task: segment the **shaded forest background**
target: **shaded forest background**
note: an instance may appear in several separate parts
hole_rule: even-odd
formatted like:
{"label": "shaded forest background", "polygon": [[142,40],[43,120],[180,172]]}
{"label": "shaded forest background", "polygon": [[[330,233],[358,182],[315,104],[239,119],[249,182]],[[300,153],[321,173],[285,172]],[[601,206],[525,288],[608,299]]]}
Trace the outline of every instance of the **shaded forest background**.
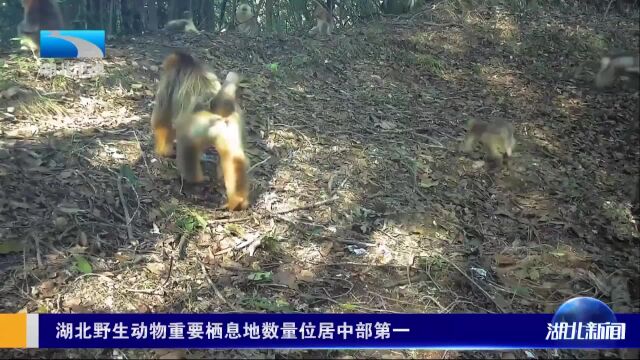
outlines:
{"label": "shaded forest background", "polygon": [[[181,18],[185,10],[192,11],[194,23],[198,29],[210,32],[228,31],[235,29],[234,18],[235,11],[241,3],[249,3],[253,9],[261,29],[266,32],[293,33],[303,31],[313,26],[312,11],[318,1],[333,9],[338,27],[352,25],[365,19],[370,19],[381,14],[398,14],[411,11],[418,11],[433,0],[414,0],[410,7],[412,0],[259,0],[255,1],[239,0],[70,0],[58,0],[68,29],[105,29],[109,37],[128,36],[155,32],[163,28],[164,24],[173,19]],[[576,3],[586,6],[601,7],[603,11],[628,11],[631,5],[638,6],[638,0],[580,0],[488,0],[487,2],[524,10],[540,6]],[[15,39],[16,27],[22,16],[21,0],[0,1],[0,43],[5,49],[11,39]],[[479,3],[468,0],[456,0],[457,5],[462,9],[475,7]]]}
{"label": "shaded forest background", "polygon": [[[198,29],[210,32],[215,32],[234,29],[234,12],[241,3],[249,3],[258,17],[258,21],[262,29],[268,32],[295,32],[313,25],[312,12],[316,2],[312,0],[260,0],[256,1],[236,0],[99,0],[59,0],[67,28],[72,29],[105,29],[110,36],[125,36],[153,32],[162,28],[170,20],[180,18],[186,9],[193,13],[193,20]],[[408,10],[409,0],[345,0],[341,1],[327,0],[319,0],[329,7],[338,7],[344,24],[384,12],[391,13],[399,13]],[[1,12],[0,17],[0,41],[5,42],[15,36],[15,28],[22,16],[21,0],[0,1]],[[430,0],[414,1],[416,8]]]}

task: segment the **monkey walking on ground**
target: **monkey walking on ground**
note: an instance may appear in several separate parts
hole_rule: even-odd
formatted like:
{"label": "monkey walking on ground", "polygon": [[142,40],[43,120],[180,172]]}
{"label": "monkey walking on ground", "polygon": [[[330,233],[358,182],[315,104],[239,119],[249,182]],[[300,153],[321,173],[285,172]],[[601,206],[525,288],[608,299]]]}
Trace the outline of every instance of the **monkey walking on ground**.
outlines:
{"label": "monkey walking on ground", "polygon": [[186,32],[199,33],[199,30],[194,26],[192,14],[190,11],[186,10],[183,14],[183,19],[175,19],[168,22],[167,23],[164,28],[166,30],[175,33],[182,32]]}
{"label": "monkey walking on ground", "polygon": [[460,147],[462,151],[467,153],[471,152],[479,142],[482,146],[489,159],[491,168],[500,167],[504,163],[508,166],[516,142],[514,136],[513,126],[508,122],[501,120],[491,123],[480,121],[472,120],[467,123],[467,133]]}
{"label": "monkey walking on ground", "polygon": [[330,36],[334,26],[333,18],[331,12],[321,4],[318,3],[313,13],[313,14],[316,19],[316,24],[313,28],[309,30],[309,35],[312,36],[320,35],[323,36]]}
{"label": "monkey walking on ground", "polygon": [[600,69],[596,75],[595,80],[595,84],[597,88],[604,88],[609,87],[614,84],[617,79],[623,76],[633,76],[637,82],[637,79],[640,74],[640,64],[639,55],[625,52],[603,57],[602,56]]}
{"label": "monkey walking on ground", "polygon": [[238,31],[242,34],[248,35],[252,35],[258,33],[258,25],[256,17],[251,8],[248,4],[241,4],[236,11],[236,18]]}
{"label": "monkey walking on ground", "polygon": [[200,161],[203,151],[209,146],[214,145],[220,158],[218,176],[223,176],[227,195],[227,209],[232,210],[247,209],[249,202],[248,177],[248,160],[244,152],[245,136],[243,113],[238,103],[238,87],[239,77],[236,73],[230,72],[222,85],[215,74],[211,72],[190,55],[182,52],[174,52],[165,59],[163,65],[163,72],[155,99],[151,122],[155,141],[154,148],[157,155],[168,157],[174,154],[173,141],[177,139],[176,154],[177,167],[183,179],[188,182],[197,183],[205,181]]}
{"label": "monkey walking on ground", "polygon": [[38,58],[40,46],[40,30],[60,30],[64,28],[64,24],[61,12],[56,0],[22,0],[22,3],[24,12],[23,19],[19,24],[17,28],[18,35],[22,38],[36,59]]}
{"label": "monkey walking on ground", "polygon": [[[596,88],[601,89],[608,88],[615,84],[617,80],[623,77],[630,77],[633,85],[637,91],[637,86],[640,82],[640,63],[639,54],[627,52],[617,52],[601,58],[601,66],[594,80]],[[640,179],[638,179],[635,187],[633,200],[634,212],[637,216],[640,216]],[[636,108],[635,119],[637,125],[640,120],[640,114]]]}

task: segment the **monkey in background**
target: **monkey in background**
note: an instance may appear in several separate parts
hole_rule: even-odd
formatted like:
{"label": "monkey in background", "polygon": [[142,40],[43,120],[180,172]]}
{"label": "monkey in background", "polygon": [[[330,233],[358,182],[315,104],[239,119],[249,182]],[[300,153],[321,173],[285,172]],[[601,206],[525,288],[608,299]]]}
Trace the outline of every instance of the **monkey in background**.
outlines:
{"label": "monkey in background", "polygon": [[334,26],[333,18],[331,12],[325,8],[322,4],[318,3],[313,13],[313,14],[316,19],[316,25],[309,31],[309,35],[314,36],[318,35],[325,36],[330,36]]}
{"label": "monkey in background", "polygon": [[198,29],[195,26],[192,19],[192,13],[186,9],[183,14],[183,19],[178,19],[172,20],[167,23],[164,28],[165,30],[176,33],[179,32],[188,32],[199,33]]}
{"label": "monkey in background", "polygon": [[203,174],[200,159],[205,148],[211,144],[217,149],[220,159],[218,176],[222,173],[227,191],[227,208],[231,210],[247,209],[248,205],[247,159],[244,153],[244,124],[241,110],[238,104],[238,75],[230,72],[222,86],[217,77],[189,54],[177,51],[166,57],[163,63],[163,72],[155,99],[155,103],[151,118],[152,129],[154,134],[154,150],[157,155],[167,157],[174,156],[173,140],[177,140],[177,151],[176,156],[177,166],[184,180],[191,183],[200,183],[206,180]]}
{"label": "monkey in background", "polygon": [[479,121],[472,119],[467,123],[467,133],[460,147],[462,151],[468,153],[472,151],[478,142],[481,144],[489,158],[491,168],[499,167],[504,163],[508,164],[510,158],[516,142],[514,136],[513,126],[511,124],[501,120],[491,123]]}
{"label": "monkey in background", "polygon": [[258,25],[256,17],[253,12],[251,8],[248,4],[241,4],[236,11],[236,20],[238,24],[238,30],[241,34],[250,35],[258,33]]}
{"label": "monkey in background", "polygon": [[19,24],[17,28],[18,35],[25,40],[26,45],[32,52],[33,56],[37,58],[37,53],[39,56],[40,40],[40,30],[60,30],[64,28],[64,23],[60,9],[56,0],[22,0],[22,4],[24,11],[23,19]]}
{"label": "monkey in background", "polygon": [[416,0],[394,0],[396,1],[383,0],[382,7],[383,12],[389,14],[398,14],[407,13],[411,11],[415,6]]}
{"label": "monkey in background", "polygon": [[634,75],[637,81],[637,78],[640,74],[640,63],[638,54],[624,53],[617,54],[613,54],[609,56],[602,57],[600,69],[595,78],[595,84],[597,88],[604,88],[609,87],[614,84],[617,79],[623,76]]}

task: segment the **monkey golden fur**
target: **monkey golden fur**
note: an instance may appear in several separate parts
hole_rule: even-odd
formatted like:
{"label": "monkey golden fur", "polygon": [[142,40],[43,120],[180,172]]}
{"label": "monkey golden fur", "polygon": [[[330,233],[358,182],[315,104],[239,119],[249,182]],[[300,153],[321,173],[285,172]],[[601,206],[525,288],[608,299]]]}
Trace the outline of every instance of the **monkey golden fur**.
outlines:
{"label": "monkey golden fur", "polygon": [[257,33],[258,29],[258,25],[257,20],[251,8],[248,4],[241,4],[236,11],[236,18],[238,25],[238,31],[243,34],[249,35]]}
{"label": "monkey golden fur", "polygon": [[[249,201],[248,159],[245,154],[244,149],[246,142],[246,132],[243,113],[238,103],[238,91],[239,77],[236,73],[230,72],[217,96],[209,103],[209,107],[197,110],[189,120],[190,124],[184,128],[195,129],[201,128],[199,136],[193,133],[186,138],[196,139],[190,143],[194,144],[183,154],[188,154],[193,151],[197,152],[198,156],[185,156],[182,163],[187,164],[185,171],[193,170],[196,177],[202,174],[199,159],[204,148],[210,144],[214,145],[221,159],[218,165],[218,178],[222,174],[227,194],[227,208],[231,210],[247,209]],[[178,145],[187,143],[178,135]]]}
{"label": "monkey golden fur", "polygon": [[155,152],[160,156],[173,156],[173,140],[176,139],[176,158],[178,169],[183,179],[188,182],[199,183],[205,180],[200,161],[203,152],[210,144],[215,147],[220,157],[218,176],[222,175],[227,193],[227,209],[232,210],[247,209],[249,202],[248,177],[248,160],[244,152],[245,139],[243,113],[238,103],[238,88],[239,76],[231,71],[221,86],[216,75],[208,70],[190,55],[180,52],[175,52],[166,58],[163,64],[163,71],[152,115],[152,125],[155,142]]}
{"label": "monkey golden fur", "polygon": [[485,151],[493,165],[501,165],[503,161],[506,163],[511,156],[515,143],[513,126],[509,123],[501,120],[491,123],[480,121],[476,121],[472,119],[467,123],[467,133],[461,145],[461,150],[467,153],[471,152],[479,142],[483,146]]}
{"label": "monkey golden fur", "polygon": [[309,31],[309,35],[313,36],[317,35],[326,36],[330,36],[334,25],[332,16],[329,10],[322,5],[318,3],[313,13],[313,14],[316,19],[316,25]]}
{"label": "monkey golden fur", "polygon": [[156,155],[169,157],[174,155],[173,144],[175,137],[175,131],[173,122],[184,114],[191,114],[198,103],[208,101],[216,95],[221,87],[218,77],[203,66],[190,55],[182,52],[175,52],[165,58],[162,66],[163,70],[155,100],[155,104],[152,114],[152,126],[155,139],[154,148]]}
{"label": "monkey golden fur", "polygon": [[40,30],[60,30],[64,28],[64,24],[61,12],[56,0],[22,0],[23,12],[23,19],[17,27],[18,35],[26,40],[27,46],[31,49],[35,56],[36,52],[39,52],[40,36]]}

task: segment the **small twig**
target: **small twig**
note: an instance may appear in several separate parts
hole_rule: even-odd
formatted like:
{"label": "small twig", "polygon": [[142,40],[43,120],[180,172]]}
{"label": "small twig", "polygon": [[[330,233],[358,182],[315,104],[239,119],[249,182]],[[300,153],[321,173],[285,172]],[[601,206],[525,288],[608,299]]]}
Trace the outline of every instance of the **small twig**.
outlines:
{"label": "small twig", "polygon": [[607,16],[611,6],[614,0],[610,0],[606,9],[605,14],[604,12],[604,17],[606,17]]}
{"label": "small twig", "polygon": [[268,156],[267,158],[253,165],[249,168],[247,172],[250,173],[256,168],[261,165],[268,161],[271,157],[272,156]]}
{"label": "small twig", "polygon": [[38,267],[41,268],[43,267],[43,263],[42,261],[40,245],[39,238],[38,236],[31,234],[32,238],[34,239],[36,252],[36,258]]}
{"label": "small twig", "polygon": [[240,250],[253,244],[257,242],[260,242],[262,238],[261,236],[257,236],[256,238],[252,239],[242,238],[245,240],[242,242],[237,244],[237,245],[226,248],[215,253],[214,256],[216,256],[224,254],[229,252],[232,250]]}
{"label": "small twig", "polygon": [[118,176],[117,181],[117,186],[121,203],[122,204],[125,217],[128,236],[129,240],[133,242],[133,232],[132,230],[129,212],[126,203],[122,187],[120,179]]}
{"label": "small twig", "polygon": [[426,280],[423,274],[419,274],[412,277],[403,278],[403,279],[386,284],[381,287],[386,288],[390,288],[407,285],[408,284],[417,283],[421,281]]}
{"label": "small twig", "polygon": [[223,295],[215,284],[212,280],[206,269],[204,265],[200,260],[199,262],[205,279],[209,285],[214,291],[217,297],[225,304],[232,308],[234,311],[241,312],[241,309],[238,308],[234,305],[227,301],[227,300]]}
{"label": "small twig", "polygon": [[125,178],[129,184],[136,197],[137,205],[137,206],[130,218],[127,222],[128,227],[130,224],[136,216],[139,210],[141,205],[139,196],[134,186],[129,180],[128,178]]}
{"label": "small twig", "polygon": [[164,292],[161,288],[159,292],[158,289],[125,289],[125,291],[133,293],[139,293],[151,295],[158,295],[160,296],[164,294]]}
{"label": "small twig", "polygon": [[251,216],[246,216],[248,217],[233,218],[229,218],[223,219],[225,218],[209,220],[208,223],[210,225],[215,224],[219,224],[232,223],[241,222],[249,220],[251,220]]}
{"label": "small twig", "polygon": [[331,203],[338,199],[338,196],[334,195],[334,196],[328,199],[324,200],[314,203],[299,207],[294,208],[287,210],[283,210],[275,212],[273,213],[279,215],[280,215],[302,210],[305,210],[320,206]]}
{"label": "small twig", "polygon": [[170,261],[168,273],[166,278],[164,282],[161,286],[161,287],[165,287],[168,283],[170,279],[172,273],[173,265],[173,256],[171,256],[170,259]]}
{"label": "small twig", "polygon": [[488,292],[484,289],[475,281],[467,274],[454,263],[452,261],[441,255],[439,255],[439,257],[452,266],[468,280],[480,290],[487,298],[493,302],[496,307],[500,312],[505,313],[505,311]]}
{"label": "small twig", "polygon": [[144,150],[143,149],[140,141],[138,137],[137,136],[137,132],[134,130],[132,131],[137,142],[140,150],[141,152],[141,156],[144,162],[146,170],[149,176],[153,183],[153,176],[150,171],[150,169],[147,162]]}
{"label": "small twig", "polygon": [[353,245],[363,247],[375,247],[376,245],[377,244],[368,243],[355,240],[341,239],[334,239],[336,242],[345,244],[349,245]]}

